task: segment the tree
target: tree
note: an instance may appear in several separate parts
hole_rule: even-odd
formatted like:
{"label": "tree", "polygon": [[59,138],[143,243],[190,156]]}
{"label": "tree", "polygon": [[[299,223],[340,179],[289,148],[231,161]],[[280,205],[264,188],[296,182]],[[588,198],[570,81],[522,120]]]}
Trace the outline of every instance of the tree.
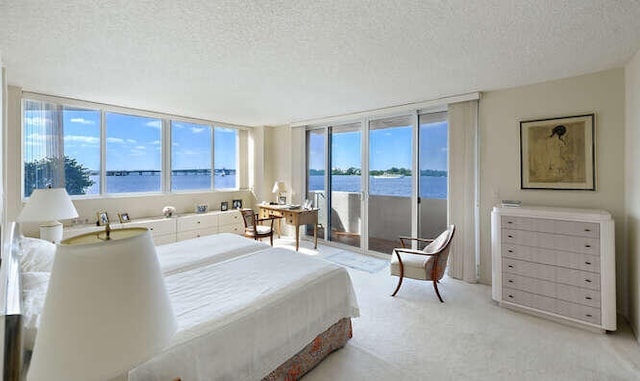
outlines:
{"label": "tree", "polygon": [[44,188],[50,185],[55,187],[64,185],[69,195],[80,195],[85,194],[87,189],[95,183],[90,177],[90,171],[75,159],[64,156],[63,160],[64,170],[64,177],[60,178],[60,172],[62,161],[60,158],[45,158],[31,162],[25,163],[25,174],[24,178],[25,194],[30,195],[34,189],[39,189]]}

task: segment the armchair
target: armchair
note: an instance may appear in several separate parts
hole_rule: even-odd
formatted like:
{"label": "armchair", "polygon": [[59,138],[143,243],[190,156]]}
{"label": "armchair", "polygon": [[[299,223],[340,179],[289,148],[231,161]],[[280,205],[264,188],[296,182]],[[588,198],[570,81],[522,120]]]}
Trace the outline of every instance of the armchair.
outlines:
{"label": "armchair", "polygon": [[[245,229],[244,236],[248,238],[253,238],[257,240],[261,238],[269,237],[271,246],[273,246],[273,233],[274,231],[273,226],[274,220],[281,217],[271,217],[260,219],[256,213],[251,209],[241,209],[240,211],[242,215]],[[260,222],[271,221],[270,226],[265,226],[260,224]]]}
{"label": "armchair", "polygon": [[[402,248],[394,248],[391,261],[390,270],[391,275],[400,277],[395,290],[391,296],[395,296],[400,289],[404,277],[408,277],[414,279],[432,281],[436,294],[441,302],[444,302],[439,292],[437,285],[438,281],[443,278],[446,267],[452,239],[454,235],[455,229],[455,225],[451,225],[435,239],[428,239],[408,237],[399,237]],[[413,241],[428,243],[422,250],[414,250],[406,247],[406,241]]]}

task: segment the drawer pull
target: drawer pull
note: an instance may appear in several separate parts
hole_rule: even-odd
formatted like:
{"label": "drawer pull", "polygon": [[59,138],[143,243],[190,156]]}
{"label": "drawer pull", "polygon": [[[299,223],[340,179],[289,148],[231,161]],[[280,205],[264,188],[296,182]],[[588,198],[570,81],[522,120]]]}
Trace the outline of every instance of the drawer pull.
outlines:
{"label": "drawer pull", "polygon": [[508,265],[508,268],[513,268],[513,266],[512,265]]}
{"label": "drawer pull", "polygon": [[584,230],[585,232],[589,232],[592,230],[588,228],[585,228]]}
{"label": "drawer pull", "polygon": [[591,262],[587,261],[585,261],[586,266],[587,265],[591,265]]}
{"label": "drawer pull", "polygon": [[513,250],[509,249],[508,251],[509,253],[513,253]]}
{"label": "drawer pull", "polygon": [[153,227],[150,227],[149,230],[153,230]]}
{"label": "drawer pull", "polygon": [[588,300],[592,300],[592,298],[588,296],[586,296],[585,299]]}
{"label": "drawer pull", "polygon": [[592,316],[592,314],[587,314],[584,316],[591,318]]}
{"label": "drawer pull", "polygon": [[198,221],[197,220],[197,224],[200,224],[202,222]]}
{"label": "drawer pull", "polygon": [[591,246],[592,245],[586,244],[585,247],[590,248]]}
{"label": "drawer pull", "polygon": [[589,279],[585,279],[585,282],[589,283],[593,282]]}
{"label": "drawer pull", "polygon": [[508,295],[509,298],[513,298],[513,295]]}
{"label": "drawer pull", "polygon": [[508,280],[508,283],[513,283],[513,280]]}
{"label": "drawer pull", "polygon": [[511,221],[506,222],[509,224],[510,224],[514,223]]}
{"label": "drawer pull", "polygon": [[508,235],[508,238],[513,238],[513,236],[512,235]]}

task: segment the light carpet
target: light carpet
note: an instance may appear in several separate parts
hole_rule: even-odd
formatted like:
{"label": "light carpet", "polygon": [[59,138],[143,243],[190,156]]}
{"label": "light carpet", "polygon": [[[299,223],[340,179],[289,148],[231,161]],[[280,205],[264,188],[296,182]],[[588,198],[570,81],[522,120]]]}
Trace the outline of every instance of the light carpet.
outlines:
{"label": "light carpet", "polygon": [[[499,307],[491,299],[491,288],[485,285],[470,284],[448,278],[444,278],[439,288],[446,303],[439,303],[429,282],[406,279],[396,297],[389,297],[398,279],[383,272],[371,273],[349,269],[360,307],[361,317],[353,319],[353,337],[344,348],[331,355],[305,377],[304,381],[339,380],[614,380],[640,380],[640,348],[628,325],[619,317],[619,330],[609,334],[598,334]],[[338,252],[336,248],[321,245],[318,250],[313,250],[308,242],[304,242],[302,252],[311,255],[325,256]]]}
{"label": "light carpet", "polygon": [[376,273],[389,266],[389,261],[382,259],[364,255],[344,250],[324,257],[324,259],[337,264],[340,265],[349,267],[353,269],[364,271],[371,273]]}

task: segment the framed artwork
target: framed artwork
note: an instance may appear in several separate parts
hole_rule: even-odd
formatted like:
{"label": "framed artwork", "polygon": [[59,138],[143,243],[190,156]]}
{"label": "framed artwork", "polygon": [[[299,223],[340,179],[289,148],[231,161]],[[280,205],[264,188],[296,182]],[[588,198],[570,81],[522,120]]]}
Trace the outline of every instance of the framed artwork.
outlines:
{"label": "framed artwork", "polygon": [[587,190],[595,191],[595,114],[588,114],[567,117],[533,120],[520,122],[521,182],[521,189]]}
{"label": "framed artwork", "polygon": [[233,200],[232,201],[232,205],[233,209],[241,209],[243,204],[242,199],[235,199]]}
{"label": "framed artwork", "polygon": [[130,222],[130,218],[128,214],[129,213],[118,213],[118,215],[120,223],[125,223]]}
{"label": "framed artwork", "polygon": [[220,209],[222,211],[227,211],[229,205],[227,201],[223,202],[221,202]]}
{"label": "framed artwork", "polygon": [[107,211],[98,211],[97,214],[97,222],[98,226],[103,226],[109,224],[109,219]]}
{"label": "framed artwork", "polygon": [[286,196],[279,196],[279,204],[281,205],[285,205],[286,203]]}
{"label": "framed artwork", "polygon": [[196,204],[195,211],[195,212],[199,214],[203,213],[206,213],[208,210],[208,205],[206,204]]}

